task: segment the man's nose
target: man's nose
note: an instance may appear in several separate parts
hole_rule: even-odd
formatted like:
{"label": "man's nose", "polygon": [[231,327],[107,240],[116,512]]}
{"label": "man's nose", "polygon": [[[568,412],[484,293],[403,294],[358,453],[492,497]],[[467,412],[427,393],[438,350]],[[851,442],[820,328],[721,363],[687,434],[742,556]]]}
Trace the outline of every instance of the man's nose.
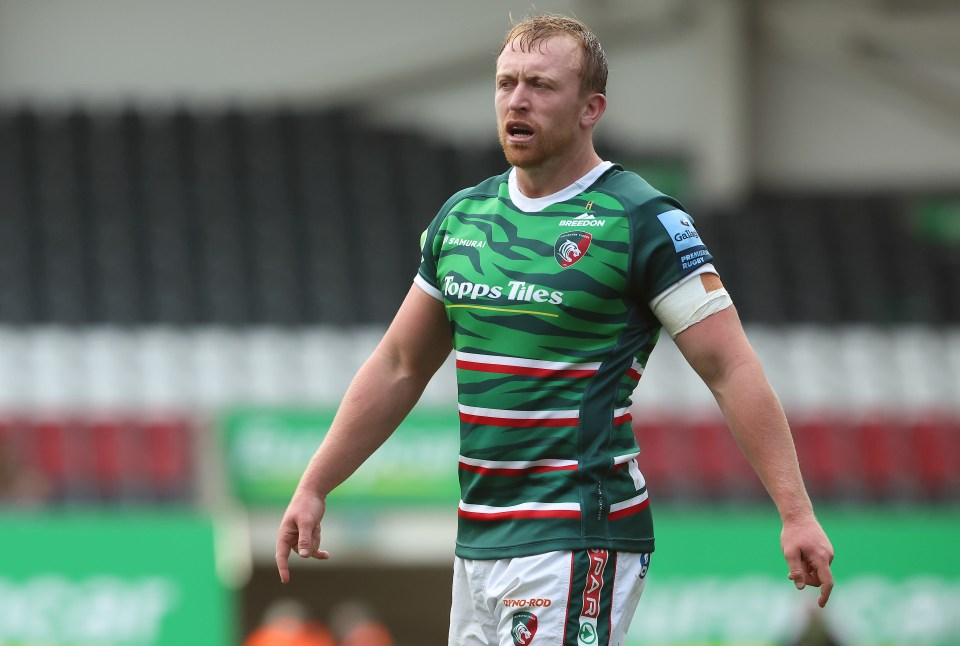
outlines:
{"label": "man's nose", "polygon": [[514,89],[510,96],[509,107],[512,111],[529,109],[529,91],[526,85],[520,82]]}

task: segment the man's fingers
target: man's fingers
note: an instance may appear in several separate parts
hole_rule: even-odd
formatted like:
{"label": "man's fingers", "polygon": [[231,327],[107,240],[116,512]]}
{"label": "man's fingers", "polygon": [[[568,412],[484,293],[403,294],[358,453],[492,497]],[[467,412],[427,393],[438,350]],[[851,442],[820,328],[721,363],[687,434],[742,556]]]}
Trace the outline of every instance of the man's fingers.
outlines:
{"label": "man's fingers", "polygon": [[[810,563],[806,568],[802,567],[798,570],[791,569],[788,578],[794,582],[797,589],[802,589],[807,585],[809,585],[820,588],[820,595],[818,601],[819,607],[825,607],[833,590],[834,582],[828,561],[818,565]],[[808,570],[805,574],[804,569]]]}
{"label": "man's fingers", "polygon": [[316,557],[317,552],[319,552],[320,532],[319,523],[312,519],[308,522],[298,522],[299,539],[298,542],[298,554],[303,558],[307,558]]}
{"label": "man's fingers", "polygon": [[830,562],[833,558],[831,557],[818,564],[813,564],[813,570],[812,574],[821,590],[818,602],[820,607],[825,607],[828,601],[834,586],[834,582],[830,566]]}
{"label": "man's fingers", "polygon": [[797,571],[792,571],[788,574],[788,578],[794,582],[795,586],[798,590],[802,590],[806,584],[806,578],[801,569]]}
{"label": "man's fingers", "polygon": [[278,537],[275,559],[280,577],[282,583],[288,583],[290,579],[288,560],[290,552],[292,548],[288,536],[281,532]]}
{"label": "man's fingers", "polygon": [[793,581],[798,590],[802,590],[806,583],[805,571],[801,557],[799,553],[784,553],[788,564],[789,570],[788,578]]}
{"label": "man's fingers", "polygon": [[289,530],[279,532],[275,558],[280,578],[282,583],[288,583],[290,579],[289,560],[289,554],[295,547],[299,556],[303,558],[314,558],[320,560],[326,560],[331,557],[328,551],[319,549],[319,527],[315,527],[307,536],[302,536],[300,530]]}
{"label": "man's fingers", "polygon": [[807,521],[798,523],[785,523],[781,536],[781,545],[789,568],[788,577],[799,591],[808,586],[820,588],[819,603],[821,607],[825,606],[833,589],[834,583],[830,567],[834,557],[834,549],[816,519],[810,517]]}
{"label": "man's fingers", "polygon": [[290,578],[288,563],[286,557],[282,557],[278,555],[276,559],[278,570],[281,582],[285,584],[289,582]]}
{"label": "man's fingers", "polygon": [[828,601],[832,591],[834,584],[832,580],[822,583],[818,604],[821,608],[825,607]]}

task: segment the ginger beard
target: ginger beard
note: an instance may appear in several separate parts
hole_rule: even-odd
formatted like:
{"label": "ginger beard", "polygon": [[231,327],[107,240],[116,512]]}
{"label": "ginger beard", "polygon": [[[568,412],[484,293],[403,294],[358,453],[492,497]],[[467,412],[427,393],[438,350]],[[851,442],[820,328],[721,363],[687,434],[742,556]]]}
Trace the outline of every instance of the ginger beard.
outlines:
{"label": "ginger beard", "polygon": [[[575,148],[579,111],[577,106],[571,106],[570,113],[554,120],[549,129],[541,123],[525,115],[505,115],[498,120],[498,133],[499,141],[507,162],[513,166],[523,169],[539,168],[551,160],[559,158],[567,151]],[[506,123],[515,118],[521,119],[534,127],[533,134],[529,141],[515,141],[508,138]]]}
{"label": "ginger beard", "polygon": [[507,137],[506,128],[502,122],[497,129],[500,139],[500,146],[503,150],[503,154],[509,164],[518,168],[537,168],[549,161],[560,157],[564,151],[571,149],[574,144],[575,134],[573,129],[555,128],[550,132],[528,118],[526,120],[535,128],[533,138],[529,141],[510,141]]}

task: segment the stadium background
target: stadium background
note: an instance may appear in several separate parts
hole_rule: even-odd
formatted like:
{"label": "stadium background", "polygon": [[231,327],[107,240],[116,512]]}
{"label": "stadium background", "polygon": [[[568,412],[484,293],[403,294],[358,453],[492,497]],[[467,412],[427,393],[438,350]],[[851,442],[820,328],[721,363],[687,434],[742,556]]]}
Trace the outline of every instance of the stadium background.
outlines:
{"label": "stadium background", "polygon": [[[510,19],[531,9],[521,2],[306,2],[0,1],[0,586],[0,644],[240,644],[277,600],[297,598],[315,618],[338,628],[359,604],[389,627],[399,646],[444,643],[456,502],[454,391],[446,365],[409,421],[332,501],[323,537],[335,558],[326,564],[296,564],[291,585],[281,588],[273,564],[274,532],[287,497],[356,368],[376,342],[414,276],[420,232],[449,193],[505,168],[493,135],[491,80],[495,51]],[[826,613],[811,612],[815,596],[790,590],[777,544],[778,520],[716,419],[715,405],[668,340],[657,349],[636,396],[635,414],[658,525],[659,546],[629,644],[959,644],[960,587],[960,181],[960,5],[950,0],[656,0],[537,2],[538,10],[573,12],[595,28],[611,60],[610,106],[596,135],[601,152],[683,199],[693,213],[793,424],[805,477],[838,552],[837,591]]]}

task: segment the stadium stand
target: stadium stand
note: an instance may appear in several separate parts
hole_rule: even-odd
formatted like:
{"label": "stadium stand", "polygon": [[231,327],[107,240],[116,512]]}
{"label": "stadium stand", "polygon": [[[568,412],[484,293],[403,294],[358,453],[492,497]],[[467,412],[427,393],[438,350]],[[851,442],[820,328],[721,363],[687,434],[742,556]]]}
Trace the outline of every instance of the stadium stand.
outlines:
{"label": "stadium stand", "polygon": [[[240,400],[266,403],[334,401],[341,385],[322,367],[333,362],[349,374],[368,351],[410,284],[420,232],[450,193],[505,168],[498,149],[458,149],[417,135],[367,126],[341,111],[183,112],[63,113],[5,109],[0,115],[0,347],[14,359],[3,376],[1,445],[5,456],[19,456],[47,482],[45,498],[56,502],[191,501],[196,489],[198,413]],[[758,194],[734,213],[697,207],[698,228],[717,256],[716,263],[747,324],[774,332],[754,337],[775,385],[782,388],[812,495],[842,501],[955,500],[960,493],[960,428],[955,401],[960,374],[960,342],[943,330],[960,322],[960,247],[926,231],[908,194]],[[688,404],[664,388],[662,373],[651,387],[668,405],[636,415],[644,470],[660,498],[755,500],[762,492],[720,421],[707,415],[676,416]],[[630,157],[607,143],[600,148],[613,159]]]}

